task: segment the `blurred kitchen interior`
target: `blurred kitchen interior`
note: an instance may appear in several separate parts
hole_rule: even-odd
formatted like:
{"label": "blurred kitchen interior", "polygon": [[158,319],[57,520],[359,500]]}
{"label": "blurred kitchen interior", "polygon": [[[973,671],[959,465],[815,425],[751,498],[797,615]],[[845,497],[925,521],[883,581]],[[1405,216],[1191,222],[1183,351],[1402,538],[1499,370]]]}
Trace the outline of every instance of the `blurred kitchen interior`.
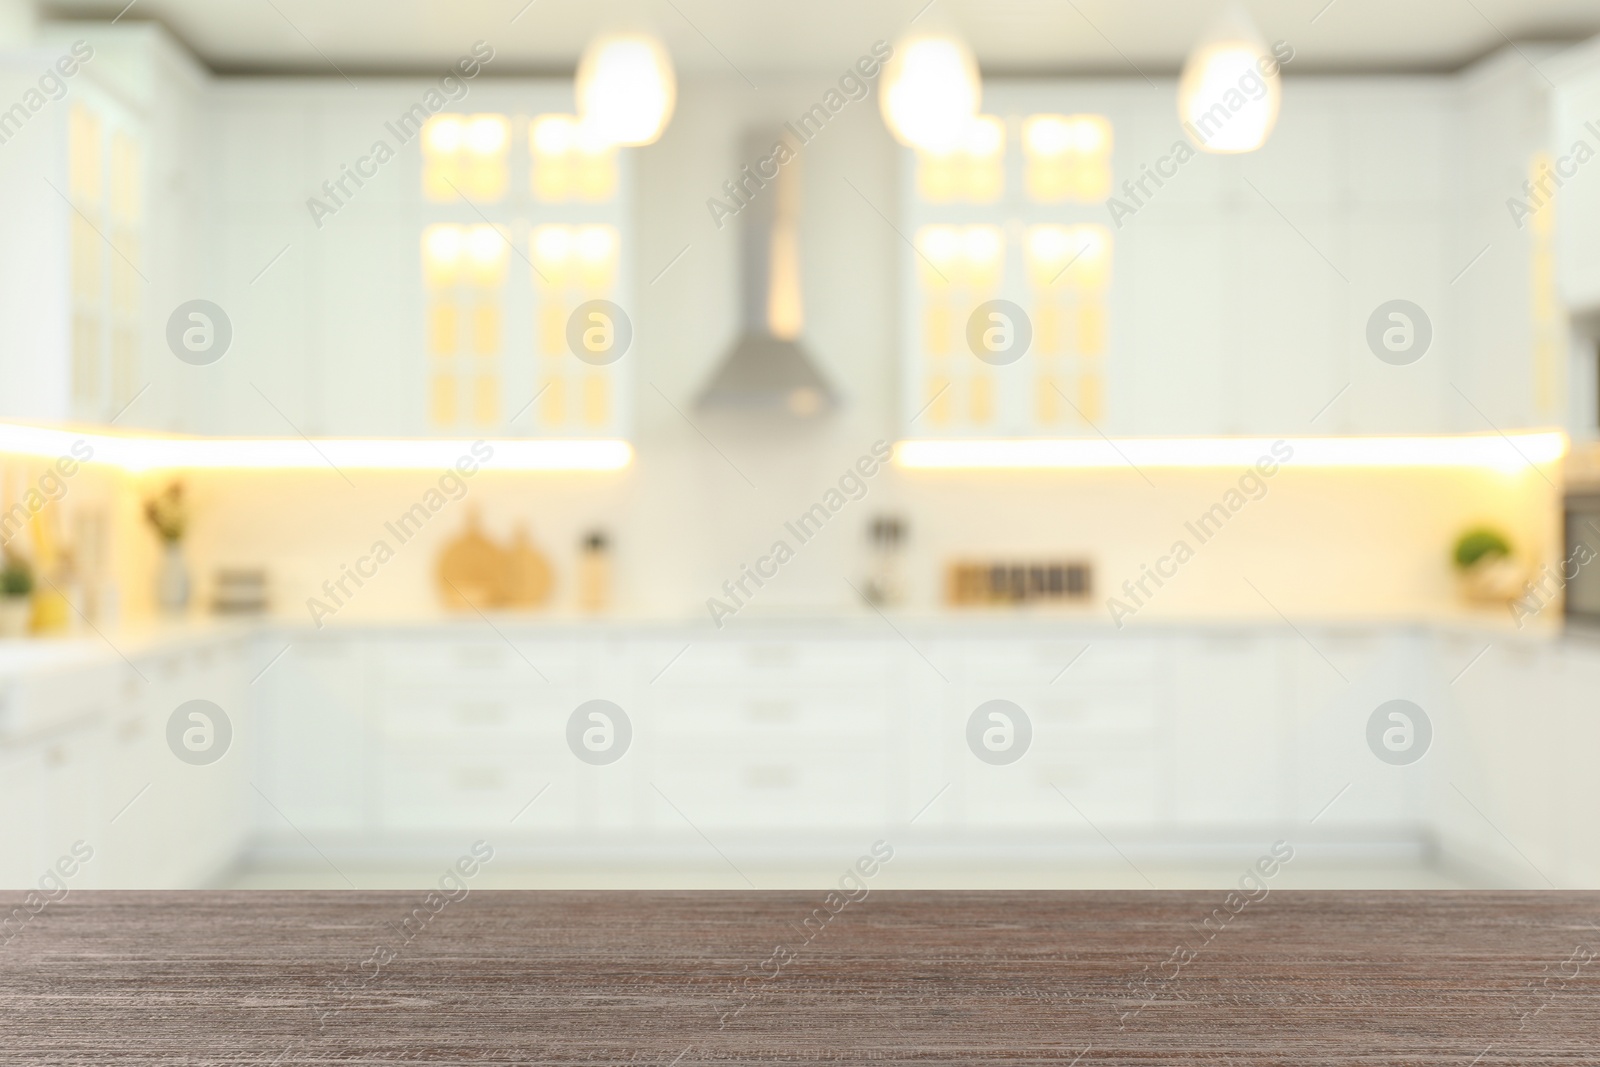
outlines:
{"label": "blurred kitchen interior", "polygon": [[479,839],[495,848],[482,885],[733,888],[830,884],[877,840],[893,846],[874,886],[1123,887],[1229,885],[1280,840],[1293,849],[1274,886],[1600,886],[1594,693],[1600,690],[1600,447],[1600,8],[1574,0],[990,3],[472,2],[448,4],[3,1],[0,15],[0,310],[0,885],[25,889],[79,847],[70,887],[378,887],[427,883]]}

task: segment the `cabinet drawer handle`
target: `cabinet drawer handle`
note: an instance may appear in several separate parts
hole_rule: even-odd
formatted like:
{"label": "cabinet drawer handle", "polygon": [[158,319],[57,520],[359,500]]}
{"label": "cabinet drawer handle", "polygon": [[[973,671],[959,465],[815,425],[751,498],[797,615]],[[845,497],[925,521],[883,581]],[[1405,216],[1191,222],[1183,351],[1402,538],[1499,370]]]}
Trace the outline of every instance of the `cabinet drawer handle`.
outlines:
{"label": "cabinet drawer handle", "polygon": [[456,706],[455,718],[467,724],[490,725],[503,723],[508,718],[506,706],[499,704],[469,704]]}
{"label": "cabinet drawer handle", "polygon": [[747,787],[759,789],[789,789],[795,786],[797,777],[792,766],[766,766],[749,768],[744,776]]}
{"label": "cabinet drawer handle", "polygon": [[752,701],[746,707],[747,717],[757,722],[772,723],[790,722],[798,717],[796,707],[792,702],[780,700]]}
{"label": "cabinet drawer handle", "polygon": [[464,791],[499,790],[503,785],[503,772],[497,769],[471,768],[460,768],[455,771],[452,777],[452,783],[455,788]]}

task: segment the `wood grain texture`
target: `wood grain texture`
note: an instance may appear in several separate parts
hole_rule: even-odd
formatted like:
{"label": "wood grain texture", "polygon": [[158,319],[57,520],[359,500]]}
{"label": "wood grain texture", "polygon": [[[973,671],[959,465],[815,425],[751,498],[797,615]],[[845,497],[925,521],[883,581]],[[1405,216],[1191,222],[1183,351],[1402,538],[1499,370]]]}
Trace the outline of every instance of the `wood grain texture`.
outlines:
{"label": "wood grain texture", "polygon": [[[1600,1057],[1600,911],[1600,893],[1328,893],[1273,891],[1207,936],[1200,924],[1222,904],[1223,892],[871,892],[809,935],[802,924],[823,905],[824,892],[475,892],[404,928],[423,892],[77,892],[22,924],[0,951],[0,1061],[9,1064],[306,1064],[414,1062],[473,1064],[753,1063],[1098,1064],[1593,1064]],[[1175,945],[1195,953],[1170,980]],[[780,967],[770,961],[778,945],[795,954]],[[377,945],[396,954],[386,965],[374,962]]]}

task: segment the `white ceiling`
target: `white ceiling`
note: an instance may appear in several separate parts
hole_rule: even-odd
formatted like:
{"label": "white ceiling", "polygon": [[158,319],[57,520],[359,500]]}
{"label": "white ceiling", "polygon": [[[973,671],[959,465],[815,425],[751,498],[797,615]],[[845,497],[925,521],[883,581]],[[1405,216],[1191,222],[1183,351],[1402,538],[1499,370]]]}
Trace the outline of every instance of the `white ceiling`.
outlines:
{"label": "white ceiling", "polygon": [[[867,49],[875,38],[896,38],[925,6],[915,25],[956,28],[969,40],[986,72],[1172,73],[1199,32],[1222,7],[1221,0],[931,0],[636,0],[391,0],[137,0],[124,18],[159,19],[215,69],[265,71],[411,71],[451,61],[476,39],[496,47],[496,70],[570,71],[585,40],[601,28],[646,27],[666,40],[682,72],[759,73],[840,67]],[[1269,40],[1285,39],[1295,47],[1297,70],[1453,70],[1513,40],[1578,39],[1600,33],[1600,3],[1595,0],[1331,0],[1254,0],[1246,4]],[[127,0],[41,0],[46,17],[111,17]]]}

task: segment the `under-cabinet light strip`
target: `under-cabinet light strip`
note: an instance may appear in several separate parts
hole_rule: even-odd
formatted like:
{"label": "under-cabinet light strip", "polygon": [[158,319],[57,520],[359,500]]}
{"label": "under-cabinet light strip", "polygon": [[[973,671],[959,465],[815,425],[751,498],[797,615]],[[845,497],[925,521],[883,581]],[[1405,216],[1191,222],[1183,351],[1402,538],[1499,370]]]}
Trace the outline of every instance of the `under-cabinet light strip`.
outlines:
{"label": "under-cabinet light strip", "polygon": [[1567,452],[1566,436],[1559,431],[1427,436],[1128,438],[945,440],[901,440],[893,448],[896,465],[910,469],[1047,469],[1232,467],[1253,465],[1262,459],[1297,467],[1393,468],[1398,467],[1484,468],[1515,472],[1558,460]]}
{"label": "under-cabinet light strip", "polygon": [[439,469],[453,466],[464,457],[486,470],[529,471],[610,471],[628,467],[633,449],[627,441],[604,439],[511,439],[209,438],[168,435],[121,434],[14,423],[0,423],[0,454],[23,455],[53,460],[63,456],[108,465],[132,472],[191,469]]}

